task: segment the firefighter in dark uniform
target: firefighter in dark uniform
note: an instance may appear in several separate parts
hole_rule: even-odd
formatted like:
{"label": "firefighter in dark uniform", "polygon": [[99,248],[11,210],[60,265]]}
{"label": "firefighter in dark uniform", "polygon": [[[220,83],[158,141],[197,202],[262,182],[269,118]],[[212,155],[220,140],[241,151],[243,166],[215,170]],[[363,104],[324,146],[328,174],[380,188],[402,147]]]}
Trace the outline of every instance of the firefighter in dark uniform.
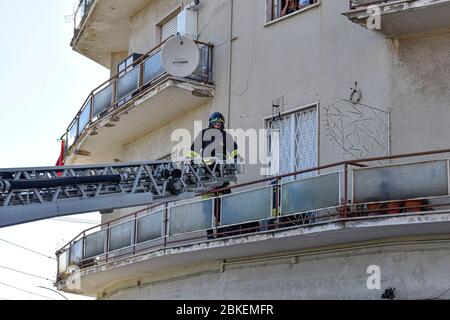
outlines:
{"label": "firefighter in dark uniform", "polygon": [[[201,159],[212,169],[215,163],[212,163],[210,158],[215,158],[219,160],[226,160],[236,162],[239,156],[237,143],[234,140],[232,136],[225,131],[225,117],[219,112],[213,112],[209,119],[209,127],[202,130],[202,131],[195,139],[187,156],[189,158],[193,160],[196,159]],[[226,190],[219,193],[219,195],[230,194],[232,190]],[[219,189],[228,187],[230,182],[225,182]],[[220,228],[219,232],[229,231],[229,228]],[[216,212],[216,221],[219,222],[220,213]],[[220,208],[220,202],[216,202],[216,208]],[[212,234],[211,230],[209,230],[208,235]]]}
{"label": "firefighter in dark uniform", "polygon": [[[212,166],[209,158],[216,158],[220,160],[228,160],[237,161],[239,156],[238,147],[232,136],[225,131],[225,117],[219,112],[213,112],[209,119],[209,127],[203,130],[195,139],[187,158],[196,159],[203,159],[205,163]],[[227,182],[223,187],[230,185]]]}

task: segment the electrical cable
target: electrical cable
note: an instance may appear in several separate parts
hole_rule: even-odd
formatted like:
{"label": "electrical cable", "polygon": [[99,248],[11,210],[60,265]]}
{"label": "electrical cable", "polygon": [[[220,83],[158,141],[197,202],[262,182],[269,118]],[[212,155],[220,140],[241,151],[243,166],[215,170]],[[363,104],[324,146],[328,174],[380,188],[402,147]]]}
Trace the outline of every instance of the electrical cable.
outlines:
{"label": "electrical cable", "polygon": [[44,280],[53,282],[53,280],[43,277],[29,273],[12,268],[7,267],[3,266],[0,265],[0,268],[12,271],[18,273],[33,277],[38,278]]}
{"label": "electrical cable", "polygon": [[52,300],[56,300],[50,297],[34,293],[30,291],[20,288],[1,282],[0,281],[0,285],[1,285],[15,289],[30,294],[44,298]]}
{"label": "electrical cable", "polygon": [[54,218],[50,220],[57,221],[74,223],[87,224],[93,225],[97,225],[100,223],[97,221],[85,219],[81,219],[63,218]]}
{"label": "electrical cable", "polygon": [[56,258],[52,257],[42,253],[36,251],[25,247],[9,241],[2,239],[0,239],[0,241],[2,241],[9,244],[20,248],[25,250],[39,255],[56,261]]}
{"label": "electrical cable", "polygon": [[447,289],[442,293],[438,296],[433,298],[428,298],[424,300],[438,300],[444,295],[448,292],[450,291],[450,288]]}

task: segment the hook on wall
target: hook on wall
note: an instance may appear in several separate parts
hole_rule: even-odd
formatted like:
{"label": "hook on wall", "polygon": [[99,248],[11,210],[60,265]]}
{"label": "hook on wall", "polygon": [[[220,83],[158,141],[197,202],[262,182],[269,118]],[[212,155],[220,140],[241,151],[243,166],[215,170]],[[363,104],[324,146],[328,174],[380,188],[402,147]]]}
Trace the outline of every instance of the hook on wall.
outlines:
{"label": "hook on wall", "polygon": [[355,80],[355,83],[354,88],[351,88],[352,91],[350,95],[350,99],[349,100],[354,104],[356,104],[360,102],[362,98],[362,93],[360,89],[358,88],[358,84]]}

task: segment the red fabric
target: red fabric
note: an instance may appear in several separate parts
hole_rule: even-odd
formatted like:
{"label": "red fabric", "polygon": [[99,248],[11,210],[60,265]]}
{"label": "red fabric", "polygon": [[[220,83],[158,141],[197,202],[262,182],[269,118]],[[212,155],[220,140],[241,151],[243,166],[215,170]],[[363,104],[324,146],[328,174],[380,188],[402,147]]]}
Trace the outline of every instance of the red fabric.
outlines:
{"label": "red fabric", "polygon": [[[56,163],[56,166],[64,166],[64,158],[65,144],[64,140],[61,140],[61,149],[59,157]],[[58,172],[58,176],[61,176],[62,174],[62,172]]]}

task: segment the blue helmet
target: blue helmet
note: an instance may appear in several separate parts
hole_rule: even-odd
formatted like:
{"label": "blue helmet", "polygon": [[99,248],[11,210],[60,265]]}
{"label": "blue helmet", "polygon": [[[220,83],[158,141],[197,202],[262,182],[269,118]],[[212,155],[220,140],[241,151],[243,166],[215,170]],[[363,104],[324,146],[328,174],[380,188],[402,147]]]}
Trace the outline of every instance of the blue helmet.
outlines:
{"label": "blue helmet", "polygon": [[212,128],[214,124],[219,123],[221,124],[221,129],[224,129],[225,125],[225,119],[223,115],[219,112],[215,112],[211,114],[209,120],[209,127]]}

